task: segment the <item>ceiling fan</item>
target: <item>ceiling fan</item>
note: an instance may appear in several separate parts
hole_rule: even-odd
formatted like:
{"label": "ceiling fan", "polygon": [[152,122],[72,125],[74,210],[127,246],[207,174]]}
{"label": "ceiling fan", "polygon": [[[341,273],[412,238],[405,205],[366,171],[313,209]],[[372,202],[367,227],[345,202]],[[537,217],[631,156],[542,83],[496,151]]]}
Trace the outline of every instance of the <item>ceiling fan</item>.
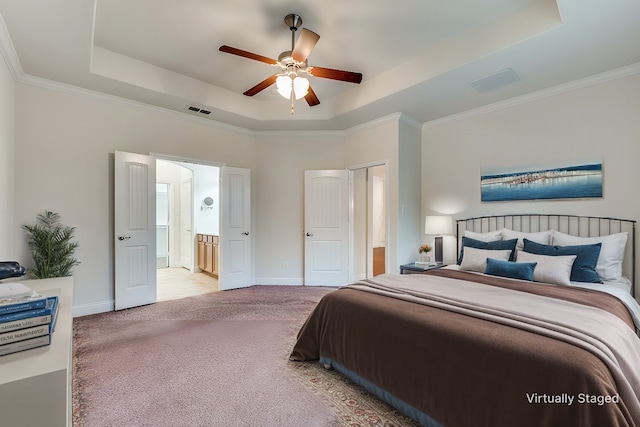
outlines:
{"label": "ceiling fan", "polygon": [[275,83],[279,93],[284,97],[292,101],[291,113],[294,113],[293,101],[304,97],[310,107],[320,104],[319,99],[309,84],[308,80],[301,75],[305,74],[316,77],[336,80],[359,84],[362,79],[362,74],[353,72],[308,65],[307,58],[318,41],[320,36],[312,31],[303,28],[296,42],[295,33],[302,24],[302,18],[296,14],[288,14],[283,20],[291,31],[291,50],[285,51],[279,55],[277,60],[225,45],[220,46],[220,51],[281,67],[281,72],[272,75],[243,93],[247,96],[253,96]]}

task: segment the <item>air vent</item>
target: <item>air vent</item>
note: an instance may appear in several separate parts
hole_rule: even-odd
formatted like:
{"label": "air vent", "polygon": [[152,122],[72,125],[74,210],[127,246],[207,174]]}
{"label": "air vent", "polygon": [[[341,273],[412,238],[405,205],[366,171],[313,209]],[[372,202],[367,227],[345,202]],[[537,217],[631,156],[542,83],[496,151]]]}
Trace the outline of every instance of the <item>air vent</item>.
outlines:
{"label": "air vent", "polygon": [[211,114],[211,111],[207,110],[194,106],[189,106],[186,108],[190,111],[191,111],[207,115]]}
{"label": "air vent", "polygon": [[474,87],[478,92],[483,93],[495,90],[516,82],[520,79],[510,67],[494,74],[471,82],[470,85]]}

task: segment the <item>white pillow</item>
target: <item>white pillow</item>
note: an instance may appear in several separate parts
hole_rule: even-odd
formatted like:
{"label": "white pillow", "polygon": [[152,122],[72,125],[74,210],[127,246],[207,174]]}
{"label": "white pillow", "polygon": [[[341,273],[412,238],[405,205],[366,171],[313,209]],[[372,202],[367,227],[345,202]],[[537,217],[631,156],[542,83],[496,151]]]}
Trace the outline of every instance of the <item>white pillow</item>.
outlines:
{"label": "white pillow", "polygon": [[616,280],[622,277],[622,266],[628,233],[624,232],[605,236],[593,237],[582,237],[574,236],[556,231],[554,231],[552,238],[553,245],[564,246],[593,244],[598,243],[602,244],[600,252],[595,269],[601,280]]}
{"label": "white pillow", "polygon": [[484,273],[486,269],[486,258],[492,258],[502,260],[509,260],[512,250],[493,250],[479,249],[471,247],[465,247],[464,249],[462,261],[459,268],[462,270],[474,271]]}
{"label": "white pillow", "polygon": [[501,230],[494,231],[485,233],[479,233],[467,230],[464,230],[464,236],[467,237],[484,242],[499,241],[503,239]]}
{"label": "white pillow", "polygon": [[555,256],[532,254],[518,249],[517,254],[516,262],[536,262],[537,264],[534,270],[533,277],[534,281],[554,284],[569,285],[572,267],[577,255]]}
{"label": "white pillow", "polygon": [[516,245],[516,249],[521,250],[524,248],[524,244],[523,239],[525,238],[531,241],[542,244],[549,245],[551,241],[552,232],[551,230],[536,232],[529,233],[516,231],[505,228],[501,230],[502,232],[503,240],[519,239]]}

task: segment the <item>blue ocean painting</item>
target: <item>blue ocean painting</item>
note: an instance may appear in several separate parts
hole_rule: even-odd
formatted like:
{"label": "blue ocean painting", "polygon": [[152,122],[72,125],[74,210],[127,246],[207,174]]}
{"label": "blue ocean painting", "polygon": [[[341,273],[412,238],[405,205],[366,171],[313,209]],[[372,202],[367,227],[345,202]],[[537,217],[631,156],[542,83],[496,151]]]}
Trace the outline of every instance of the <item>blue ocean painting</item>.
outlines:
{"label": "blue ocean painting", "polygon": [[602,197],[603,179],[602,164],[598,163],[524,172],[485,175],[481,177],[481,202],[526,200],[549,199],[588,198]]}

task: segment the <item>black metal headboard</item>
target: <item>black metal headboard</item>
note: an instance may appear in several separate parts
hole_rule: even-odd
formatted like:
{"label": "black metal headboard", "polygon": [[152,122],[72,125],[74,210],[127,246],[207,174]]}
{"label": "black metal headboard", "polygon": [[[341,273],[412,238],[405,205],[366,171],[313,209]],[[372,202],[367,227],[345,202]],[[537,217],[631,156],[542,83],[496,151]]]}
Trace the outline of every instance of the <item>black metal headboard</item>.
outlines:
{"label": "black metal headboard", "polygon": [[636,262],[635,245],[636,221],[616,218],[569,215],[542,214],[512,214],[508,215],[501,215],[483,216],[456,220],[457,253],[459,253],[462,237],[465,230],[483,233],[507,228],[515,231],[526,232],[534,232],[550,230],[555,230],[564,233],[582,237],[598,237],[623,232],[629,233],[623,261],[623,274],[632,281],[631,293],[635,298],[635,278]]}

